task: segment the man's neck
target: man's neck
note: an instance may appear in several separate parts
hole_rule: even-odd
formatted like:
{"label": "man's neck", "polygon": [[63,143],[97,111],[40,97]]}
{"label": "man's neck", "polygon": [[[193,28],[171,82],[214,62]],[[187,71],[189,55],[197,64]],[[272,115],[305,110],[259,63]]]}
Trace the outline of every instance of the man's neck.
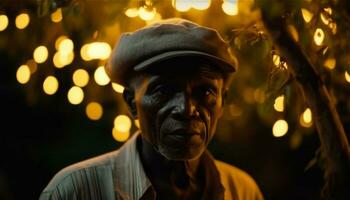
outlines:
{"label": "man's neck", "polygon": [[200,158],[195,159],[191,160],[181,160],[179,161],[169,160],[162,155],[154,149],[152,145],[141,137],[139,142],[138,149],[145,171],[153,186],[156,190],[158,195],[173,193],[173,195],[183,198],[189,197],[193,197],[193,195],[198,195],[195,193],[200,193],[203,184],[199,177],[198,173],[199,169]]}

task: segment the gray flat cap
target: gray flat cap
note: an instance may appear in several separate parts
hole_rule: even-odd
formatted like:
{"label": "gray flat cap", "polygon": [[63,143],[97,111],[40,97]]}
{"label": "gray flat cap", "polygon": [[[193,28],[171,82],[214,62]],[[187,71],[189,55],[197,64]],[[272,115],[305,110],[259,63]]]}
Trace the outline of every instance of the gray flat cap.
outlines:
{"label": "gray flat cap", "polygon": [[213,63],[225,73],[231,73],[235,71],[237,66],[237,62],[235,57],[230,53],[228,45],[216,30],[202,26],[190,21],[178,18],[172,18],[149,25],[134,32],[122,34],[117,45],[113,50],[111,57],[106,66],[106,70],[112,81],[125,86],[128,80],[135,72],[145,70],[151,67],[158,62],[177,57],[200,57]]}

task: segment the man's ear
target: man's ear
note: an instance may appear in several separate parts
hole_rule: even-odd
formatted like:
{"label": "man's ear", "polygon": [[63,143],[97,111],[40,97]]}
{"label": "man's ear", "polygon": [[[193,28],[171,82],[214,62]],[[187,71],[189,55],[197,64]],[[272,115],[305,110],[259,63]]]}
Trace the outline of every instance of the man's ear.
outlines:
{"label": "man's ear", "polygon": [[130,112],[134,119],[135,119],[139,118],[137,116],[137,110],[135,102],[135,94],[134,90],[129,88],[125,88],[123,92],[123,97],[128,106],[128,108]]}

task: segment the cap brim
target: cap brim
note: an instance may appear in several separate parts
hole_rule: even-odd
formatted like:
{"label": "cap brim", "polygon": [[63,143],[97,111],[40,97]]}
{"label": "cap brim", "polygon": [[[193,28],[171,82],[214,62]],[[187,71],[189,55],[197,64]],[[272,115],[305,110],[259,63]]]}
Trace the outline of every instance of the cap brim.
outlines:
{"label": "cap brim", "polygon": [[202,57],[211,61],[224,71],[230,73],[235,72],[236,70],[237,64],[235,63],[231,63],[225,60],[213,55],[198,51],[188,50],[183,50],[179,51],[172,51],[159,54],[148,59],[134,66],[134,70],[136,71],[140,71],[145,70],[152,66],[152,64],[155,64],[168,59],[179,57],[187,57],[191,56],[198,57]]}

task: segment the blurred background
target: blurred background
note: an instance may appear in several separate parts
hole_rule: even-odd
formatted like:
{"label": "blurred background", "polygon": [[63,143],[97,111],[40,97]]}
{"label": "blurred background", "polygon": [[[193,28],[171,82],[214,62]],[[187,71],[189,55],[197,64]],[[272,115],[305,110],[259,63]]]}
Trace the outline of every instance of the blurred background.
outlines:
{"label": "blurred background", "polygon": [[[320,143],[313,124],[313,116],[299,87],[288,72],[288,62],[280,56],[264,31],[259,11],[253,0],[0,0],[0,101],[1,105],[0,164],[0,199],[36,199],[54,174],[65,166],[119,148],[138,128],[138,122],[131,118],[122,99],[123,87],[110,81],[103,68],[121,33],[132,31],[159,20],[174,17],[190,19],[200,24],[217,29],[230,44],[239,61],[240,65],[229,91],[225,112],[219,124],[216,136],[208,148],[216,158],[237,166],[248,172],[258,183],[266,199],[319,199],[323,183],[323,173],[314,158]],[[296,0],[291,2],[288,15],[290,32],[305,52],[326,84],[334,101],[346,132],[350,133],[350,68],[348,19],[342,17],[344,10],[333,1]]]}

